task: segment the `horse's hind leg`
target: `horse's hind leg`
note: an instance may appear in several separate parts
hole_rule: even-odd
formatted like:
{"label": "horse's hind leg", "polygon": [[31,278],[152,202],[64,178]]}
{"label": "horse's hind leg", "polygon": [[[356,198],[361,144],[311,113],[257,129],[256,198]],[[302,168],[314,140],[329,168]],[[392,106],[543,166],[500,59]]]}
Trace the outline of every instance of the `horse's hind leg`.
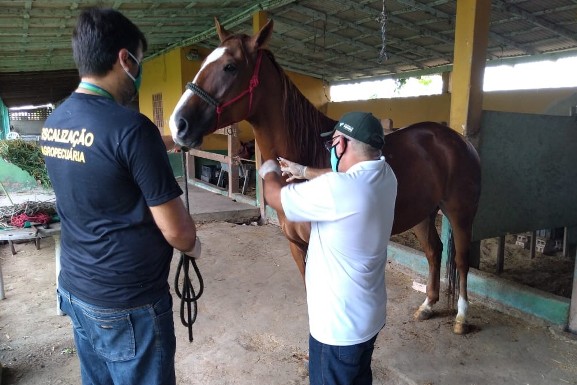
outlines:
{"label": "horse's hind leg", "polygon": [[465,334],[467,331],[467,324],[466,315],[468,307],[467,281],[469,269],[469,262],[468,258],[472,233],[472,221],[475,214],[465,215],[467,210],[460,210],[457,215],[448,216],[453,231],[453,235],[455,246],[455,258],[456,268],[459,275],[459,288],[458,311],[455,321],[454,328],[454,333],[459,334]]}
{"label": "horse's hind leg", "polygon": [[440,276],[442,244],[435,226],[435,220],[437,213],[436,209],[431,215],[413,228],[413,230],[423,249],[428,262],[429,272],[427,283],[427,297],[423,303],[415,313],[414,315],[416,319],[421,320],[429,319],[433,313],[432,306],[439,300],[440,284]]}

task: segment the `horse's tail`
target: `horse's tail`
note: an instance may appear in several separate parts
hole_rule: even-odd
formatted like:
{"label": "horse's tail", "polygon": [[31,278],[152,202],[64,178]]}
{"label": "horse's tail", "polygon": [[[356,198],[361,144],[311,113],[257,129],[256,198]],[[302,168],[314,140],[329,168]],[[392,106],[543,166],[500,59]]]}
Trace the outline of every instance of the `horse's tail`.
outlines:
{"label": "horse's tail", "polygon": [[457,291],[459,286],[456,262],[455,261],[455,254],[456,256],[454,239],[452,227],[450,225],[448,229],[447,246],[447,250],[446,269],[445,276],[447,280],[448,284],[447,293],[447,300],[449,304],[451,309],[454,309],[455,301],[456,296],[457,298]]}

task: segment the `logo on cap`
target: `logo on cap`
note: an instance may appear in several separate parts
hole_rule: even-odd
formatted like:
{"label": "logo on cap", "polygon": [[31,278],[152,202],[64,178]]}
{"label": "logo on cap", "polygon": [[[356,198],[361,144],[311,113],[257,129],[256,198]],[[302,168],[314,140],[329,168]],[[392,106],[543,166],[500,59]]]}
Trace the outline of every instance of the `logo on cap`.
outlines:
{"label": "logo on cap", "polygon": [[350,132],[352,132],[354,129],[355,128],[348,124],[347,123],[341,122],[339,125],[340,128],[343,128]]}

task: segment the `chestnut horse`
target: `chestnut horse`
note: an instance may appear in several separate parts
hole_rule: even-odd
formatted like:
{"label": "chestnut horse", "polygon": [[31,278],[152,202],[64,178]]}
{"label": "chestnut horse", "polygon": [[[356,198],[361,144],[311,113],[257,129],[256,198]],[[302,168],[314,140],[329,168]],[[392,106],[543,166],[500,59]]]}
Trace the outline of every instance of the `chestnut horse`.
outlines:
{"label": "chestnut horse", "polygon": [[[193,81],[188,84],[170,119],[171,132],[175,142],[183,146],[195,147],[202,143],[203,137],[222,127],[244,120],[252,124],[256,141],[260,147],[263,160],[275,159],[279,156],[306,165],[318,168],[329,168],[329,158],[319,134],[334,129],[336,122],[319,111],[306,99],[289,79],[266,47],[273,30],[272,19],[254,36],[228,33],[215,19],[217,30],[221,43],[204,61]],[[454,332],[460,334],[466,333],[468,254],[470,245],[473,219],[477,209],[480,193],[480,161],[477,153],[471,144],[451,128],[432,122],[422,122],[398,130],[386,136],[383,154],[395,173],[398,181],[398,190],[393,227],[393,235],[412,228],[423,247],[429,266],[426,300],[415,313],[416,319],[428,319],[433,313],[432,305],[439,300],[442,243],[435,227],[435,218],[439,209],[447,216],[453,229],[454,253],[450,258],[459,274],[459,300]],[[294,223],[279,215],[280,223],[300,272],[304,274],[310,223]]]}

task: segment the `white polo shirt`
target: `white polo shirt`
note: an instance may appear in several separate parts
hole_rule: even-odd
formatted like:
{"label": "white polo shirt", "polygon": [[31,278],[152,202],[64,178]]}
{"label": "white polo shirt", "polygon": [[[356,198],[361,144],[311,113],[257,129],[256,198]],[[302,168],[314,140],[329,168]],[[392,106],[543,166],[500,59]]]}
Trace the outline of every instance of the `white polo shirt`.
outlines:
{"label": "white polo shirt", "polygon": [[291,184],[281,189],[281,203],[287,218],[292,221],[311,221],[311,229],[305,274],[310,330],[311,335],[322,343],[339,346],[353,345],[367,341],[380,331],[385,324],[386,314],[386,300],[385,271],[388,244],[391,233],[397,189],[397,180],[392,170],[383,157],[379,160],[360,162],[344,173],[331,172],[304,183]]}

